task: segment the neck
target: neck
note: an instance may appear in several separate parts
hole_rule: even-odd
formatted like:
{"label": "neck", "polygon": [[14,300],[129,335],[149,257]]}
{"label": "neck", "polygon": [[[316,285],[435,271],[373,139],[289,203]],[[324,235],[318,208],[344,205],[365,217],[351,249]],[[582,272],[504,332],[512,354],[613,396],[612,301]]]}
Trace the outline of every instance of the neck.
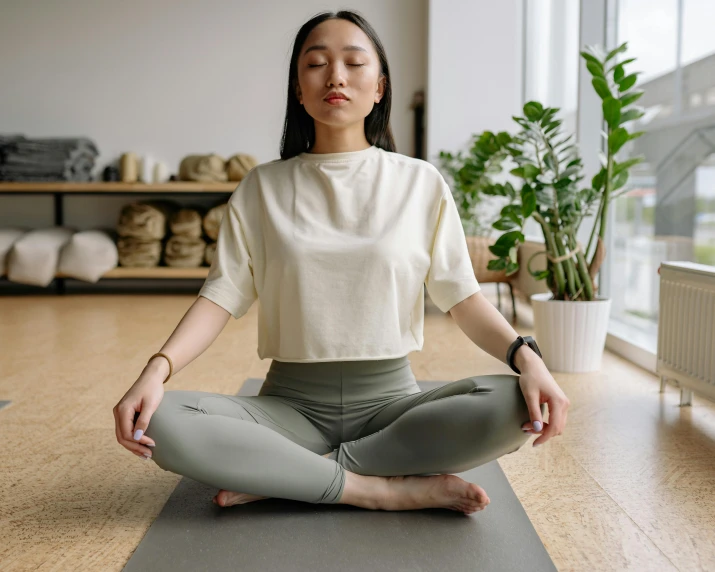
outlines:
{"label": "neck", "polygon": [[316,122],[315,125],[315,142],[309,153],[319,154],[357,151],[369,148],[371,145],[366,138],[364,132],[364,121],[359,124],[343,128],[337,128]]}

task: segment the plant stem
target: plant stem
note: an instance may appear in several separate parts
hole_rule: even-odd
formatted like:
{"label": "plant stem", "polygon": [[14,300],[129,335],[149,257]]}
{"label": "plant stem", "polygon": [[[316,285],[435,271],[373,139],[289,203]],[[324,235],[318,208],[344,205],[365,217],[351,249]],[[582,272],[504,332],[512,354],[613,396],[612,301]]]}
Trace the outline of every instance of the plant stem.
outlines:
{"label": "plant stem", "polygon": [[[568,258],[562,261],[563,265],[564,263],[567,278],[569,299],[572,299],[577,290],[573,262],[573,258]],[[564,245],[563,240],[564,236],[562,231],[556,231],[556,243],[558,250],[558,257],[563,256],[567,254],[566,249],[566,245]]]}
{"label": "plant stem", "polygon": [[[549,226],[541,214],[537,212],[533,212],[534,219],[541,225],[547,247],[547,251],[551,253],[554,257],[558,257],[558,251],[554,237]],[[557,290],[555,298],[558,299],[563,299],[563,294],[566,288],[566,280],[563,266],[562,266],[561,262],[553,263],[550,262],[547,256],[547,263],[550,263],[554,269],[553,275],[556,282]]]}
{"label": "plant stem", "polygon": [[[596,228],[598,227],[602,209],[603,202],[601,201],[599,204],[598,212],[597,213],[593,225],[589,240],[584,256],[588,258],[591,247],[592,242],[595,235]],[[594,256],[595,258],[595,251]]]}
{"label": "plant stem", "polygon": [[[577,266],[584,290],[585,290],[586,301],[592,301],[594,297],[593,283],[587,268],[586,258],[583,252],[577,252]],[[570,240],[574,250],[577,246],[577,242],[573,231],[570,235]]]}
{"label": "plant stem", "polygon": [[[607,222],[608,210],[610,198],[610,193],[612,185],[613,155],[609,148],[607,162],[607,172],[605,180],[604,191],[602,199],[602,208],[599,235],[601,239],[605,242],[605,235]],[[609,138],[610,136],[610,130],[609,128]]]}

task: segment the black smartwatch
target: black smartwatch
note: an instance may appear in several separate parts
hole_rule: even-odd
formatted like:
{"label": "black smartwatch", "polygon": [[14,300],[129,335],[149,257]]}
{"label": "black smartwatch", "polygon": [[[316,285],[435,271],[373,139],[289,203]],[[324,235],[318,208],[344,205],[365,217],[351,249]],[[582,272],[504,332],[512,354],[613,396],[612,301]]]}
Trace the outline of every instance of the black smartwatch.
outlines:
{"label": "black smartwatch", "polygon": [[520,375],[521,373],[518,368],[514,364],[514,359],[516,351],[524,344],[528,345],[539,357],[543,357],[533,337],[529,336],[518,336],[516,340],[511,344],[507,352],[507,362],[513,371]]}

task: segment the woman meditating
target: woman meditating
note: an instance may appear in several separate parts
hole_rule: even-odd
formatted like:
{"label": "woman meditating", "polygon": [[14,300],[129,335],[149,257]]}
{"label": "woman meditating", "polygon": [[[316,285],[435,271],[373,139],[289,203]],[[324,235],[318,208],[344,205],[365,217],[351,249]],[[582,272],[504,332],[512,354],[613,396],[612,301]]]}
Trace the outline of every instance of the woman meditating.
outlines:
{"label": "woman meditating", "polygon": [[[401,510],[441,507],[469,514],[484,509],[491,500],[482,488],[455,475],[517,450],[535,433],[537,445],[564,431],[569,401],[546,368],[532,338],[521,338],[481,292],[472,267],[461,222],[450,189],[437,169],[430,163],[396,153],[389,122],[392,90],[385,50],[371,26],[356,13],[322,13],[306,23],[297,33],[290,62],[287,105],[280,159],[253,167],[230,197],[220,228],[215,257],[200,293],[158,354],[152,356],[136,382],[114,408],[117,442],[142,458],[152,459],[162,468],[220,489],[213,502],[223,507],[273,497],[316,503],[350,504],[368,509]],[[200,391],[164,391],[164,381],[202,354],[221,332],[230,317],[241,318],[258,299],[258,356],[272,360],[259,396],[243,397]],[[425,392],[419,389],[407,355],[423,348],[424,284],[438,309],[450,313],[461,330],[482,349],[511,366],[518,375],[471,376]],[[548,403],[549,423],[542,421]]]}

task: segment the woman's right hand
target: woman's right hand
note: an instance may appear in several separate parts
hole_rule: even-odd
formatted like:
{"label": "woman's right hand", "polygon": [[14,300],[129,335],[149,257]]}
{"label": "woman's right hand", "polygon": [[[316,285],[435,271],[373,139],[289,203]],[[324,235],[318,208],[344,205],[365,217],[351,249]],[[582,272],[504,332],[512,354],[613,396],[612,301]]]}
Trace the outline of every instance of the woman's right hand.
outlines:
{"label": "woman's right hand", "polygon": [[[158,407],[164,395],[164,386],[163,382],[167,374],[160,369],[152,368],[148,365],[134,384],[113,408],[117,441],[128,450],[143,459],[152,455],[151,449],[155,444],[153,440],[143,434],[147,429],[151,416]],[[139,416],[134,423],[137,412]]]}

